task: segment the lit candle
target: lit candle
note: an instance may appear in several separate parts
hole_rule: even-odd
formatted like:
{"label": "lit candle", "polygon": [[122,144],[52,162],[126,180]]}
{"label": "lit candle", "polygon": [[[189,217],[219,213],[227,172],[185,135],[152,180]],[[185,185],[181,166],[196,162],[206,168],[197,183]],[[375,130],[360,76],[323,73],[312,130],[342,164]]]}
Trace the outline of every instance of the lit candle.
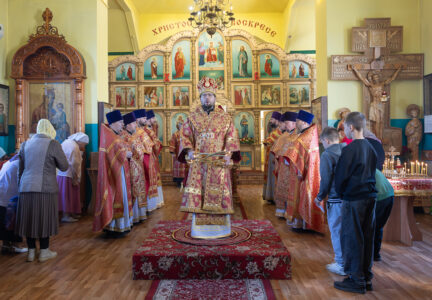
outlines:
{"label": "lit candle", "polygon": [[411,162],[410,165],[411,175],[414,175],[414,162]]}

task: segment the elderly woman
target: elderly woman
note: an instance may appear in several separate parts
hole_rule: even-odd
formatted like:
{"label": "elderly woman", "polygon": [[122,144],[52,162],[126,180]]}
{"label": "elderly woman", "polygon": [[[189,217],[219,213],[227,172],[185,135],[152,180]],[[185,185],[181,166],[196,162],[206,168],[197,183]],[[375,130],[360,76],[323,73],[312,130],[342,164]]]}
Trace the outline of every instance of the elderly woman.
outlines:
{"label": "elderly woman", "polygon": [[81,179],[81,170],[82,158],[81,151],[84,151],[85,146],[89,143],[89,138],[86,134],[79,132],[68,137],[61,145],[69,164],[69,168],[64,172],[58,172],[57,176],[57,180],[59,188],[59,211],[63,212],[62,222],[74,222],[78,221],[70,215],[72,214],[78,215],[81,214],[80,188],[79,184]]}
{"label": "elderly woman", "polygon": [[27,261],[35,261],[36,239],[40,240],[40,248],[39,261],[42,262],[57,256],[57,253],[49,250],[49,237],[58,233],[58,185],[56,179],[56,167],[62,171],[66,171],[69,166],[67,159],[60,144],[55,140],[56,132],[51,123],[46,119],[41,119],[37,125],[37,134],[27,141],[22,144],[19,153],[20,160],[19,173],[19,199],[17,211],[15,232],[19,235],[27,238],[27,244],[29,249]]}

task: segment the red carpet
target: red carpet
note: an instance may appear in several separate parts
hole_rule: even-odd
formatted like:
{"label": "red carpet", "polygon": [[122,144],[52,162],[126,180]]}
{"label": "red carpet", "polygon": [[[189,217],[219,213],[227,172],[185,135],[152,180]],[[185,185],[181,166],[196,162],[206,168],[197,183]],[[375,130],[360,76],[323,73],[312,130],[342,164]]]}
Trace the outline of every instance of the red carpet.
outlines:
{"label": "red carpet", "polygon": [[135,253],[133,257],[133,278],[149,280],[162,279],[291,279],[290,255],[270,221],[266,220],[234,220],[231,225],[243,227],[253,233],[249,240],[238,244],[219,246],[199,246],[180,243],[174,240],[171,236],[174,230],[189,225],[191,221],[162,221],[157,224],[149,236]]}
{"label": "red carpet", "polygon": [[172,300],[177,299],[202,300],[202,299],[223,300],[248,300],[252,299],[257,300],[273,300],[275,297],[269,280],[236,280],[227,279],[223,280],[163,280],[161,281],[157,280],[153,281],[152,285],[145,299],[147,300],[156,299],[168,299]]}

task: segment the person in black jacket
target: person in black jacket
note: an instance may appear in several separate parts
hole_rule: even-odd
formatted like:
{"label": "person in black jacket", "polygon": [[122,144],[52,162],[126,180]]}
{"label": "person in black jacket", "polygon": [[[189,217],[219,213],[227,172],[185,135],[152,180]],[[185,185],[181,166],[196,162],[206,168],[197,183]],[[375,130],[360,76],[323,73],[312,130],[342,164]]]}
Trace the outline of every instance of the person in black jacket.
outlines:
{"label": "person in black jacket", "polygon": [[372,264],[375,222],[375,205],[377,193],[375,186],[375,173],[377,161],[377,156],[372,146],[364,137],[363,132],[366,125],[365,116],[359,112],[352,112],[346,117],[344,130],[347,137],[354,140],[343,149],[336,168],[335,177],[335,190],[342,200],[342,230],[341,243],[345,266],[345,271],[349,276],[342,281],[333,283],[335,288],[346,291],[364,294],[366,290],[372,290]]}

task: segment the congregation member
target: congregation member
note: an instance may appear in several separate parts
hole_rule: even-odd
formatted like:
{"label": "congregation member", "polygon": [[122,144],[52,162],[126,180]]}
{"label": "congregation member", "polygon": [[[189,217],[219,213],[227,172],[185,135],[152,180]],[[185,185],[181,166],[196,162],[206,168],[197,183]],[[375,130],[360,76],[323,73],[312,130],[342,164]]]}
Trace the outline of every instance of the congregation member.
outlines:
{"label": "congregation member", "polygon": [[371,144],[374,149],[377,156],[377,169],[381,171],[383,170],[383,167],[385,159],[385,153],[384,149],[382,145],[382,141],[377,138],[375,134],[373,134],[368,128],[364,128],[364,136],[367,141]]}
{"label": "congregation member", "polygon": [[352,112],[346,117],[344,130],[347,138],[354,140],[343,149],[335,171],[335,188],[338,195],[342,200],[342,229],[341,242],[345,273],[349,276],[342,281],[335,281],[333,286],[337,289],[350,292],[363,294],[368,290],[372,290],[372,264],[375,223],[375,205],[377,193],[375,185],[375,173],[377,161],[377,156],[372,146],[364,137],[364,129],[366,125],[366,118],[361,112]]}
{"label": "congregation member", "polygon": [[277,140],[282,134],[280,127],[282,114],[276,111],[275,110],[272,114],[268,124],[269,136],[265,139],[263,143],[265,148],[264,173],[263,199],[270,202],[274,202],[274,188],[275,184],[274,167],[275,162],[274,160],[274,156],[270,151],[272,147]]}
{"label": "congregation member", "polygon": [[318,232],[324,232],[324,214],[314,201],[319,191],[319,184],[320,180],[319,167],[320,162],[319,151],[319,143],[317,126],[312,123],[314,115],[301,109],[297,115],[296,124],[296,128],[299,135],[285,153],[284,157],[291,166],[290,178],[290,188],[294,191],[288,199],[286,212],[287,224],[291,226],[292,230],[296,232],[300,232],[304,230],[312,230]]}
{"label": "congregation member", "polygon": [[124,126],[124,131],[128,134],[126,141],[130,146],[132,153],[130,160],[130,176],[133,200],[132,219],[133,223],[135,224],[147,219],[147,204],[146,181],[144,167],[145,156],[151,153],[141,139],[141,135],[136,130],[137,126],[136,119],[134,112],[130,112],[123,116]]}
{"label": "congregation member", "polygon": [[297,136],[295,132],[297,113],[293,112],[285,112],[280,119],[282,124],[281,128],[284,132],[281,136],[275,143],[272,148],[271,151],[275,158],[275,168],[274,172],[275,176],[275,181],[274,196],[276,207],[276,211],[275,215],[280,218],[284,218],[288,199],[287,196],[289,195],[288,190],[290,187],[288,182],[290,169],[288,164],[286,164],[283,155]]}
{"label": "congregation member", "polygon": [[58,215],[58,201],[59,191],[56,176],[56,168],[64,172],[70,166],[59,142],[55,141],[56,132],[51,123],[46,119],[40,119],[37,125],[37,134],[27,141],[22,144],[19,153],[19,200],[17,209],[15,233],[27,239],[28,251],[27,261],[30,262],[34,261],[36,253],[36,239],[39,239],[40,245],[40,253],[38,259],[40,263],[58,256],[57,253],[49,249],[49,241],[50,237],[57,234],[59,226]]}
{"label": "congregation member", "polygon": [[80,191],[82,156],[82,151],[84,151],[86,146],[89,142],[89,138],[86,134],[79,132],[68,137],[61,145],[69,164],[69,168],[64,172],[60,171],[57,175],[57,181],[59,188],[59,211],[64,213],[61,220],[63,222],[75,222],[79,220],[75,218],[71,215],[79,216],[82,211],[80,195]]}
{"label": "congregation member", "polygon": [[158,133],[159,124],[158,124],[153,110],[148,110],[146,113],[146,124],[149,130],[147,131],[151,138],[154,144],[153,148],[152,157],[153,166],[154,170],[152,170],[151,180],[156,182],[156,190],[149,190],[150,195],[149,211],[152,211],[163,206],[164,202],[163,195],[161,178],[159,160],[159,156],[162,150],[162,142],[159,140]]}
{"label": "congregation member", "polygon": [[320,186],[318,195],[315,199],[315,203],[322,208],[324,199],[328,198],[326,203],[327,207],[327,222],[331,236],[331,240],[334,252],[334,262],[326,265],[327,270],[336,274],[344,276],[347,274],[344,271],[344,264],[341,246],[341,237],[342,229],[341,225],[342,213],[342,201],[338,195],[335,188],[335,169],[343,148],[347,145],[344,143],[339,143],[340,138],[337,129],[332,127],[325,127],[320,136],[321,143],[325,149],[320,158]]}
{"label": "congregation member", "polygon": [[109,235],[116,236],[120,236],[130,231],[132,226],[131,222],[132,208],[132,199],[130,179],[130,170],[128,158],[132,158],[132,153],[129,148],[120,135],[123,130],[123,119],[120,110],[115,110],[106,114],[109,127],[104,124],[101,125],[100,134],[100,142],[98,166],[98,175],[94,222],[93,223],[93,230],[98,231],[105,230]]}
{"label": "congregation member", "polygon": [[[15,218],[9,215],[15,216],[16,212],[15,213],[18,197],[18,180],[19,160],[19,156],[15,155],[10,160],[5,163],[0,171],[0,238],[3,242],[1,250],[2,253],[23,253],[28,251],[28,248],[24,248],[19,245],[23,239],[14,233]],[[12,214],[7,212],[13,208]]]}

